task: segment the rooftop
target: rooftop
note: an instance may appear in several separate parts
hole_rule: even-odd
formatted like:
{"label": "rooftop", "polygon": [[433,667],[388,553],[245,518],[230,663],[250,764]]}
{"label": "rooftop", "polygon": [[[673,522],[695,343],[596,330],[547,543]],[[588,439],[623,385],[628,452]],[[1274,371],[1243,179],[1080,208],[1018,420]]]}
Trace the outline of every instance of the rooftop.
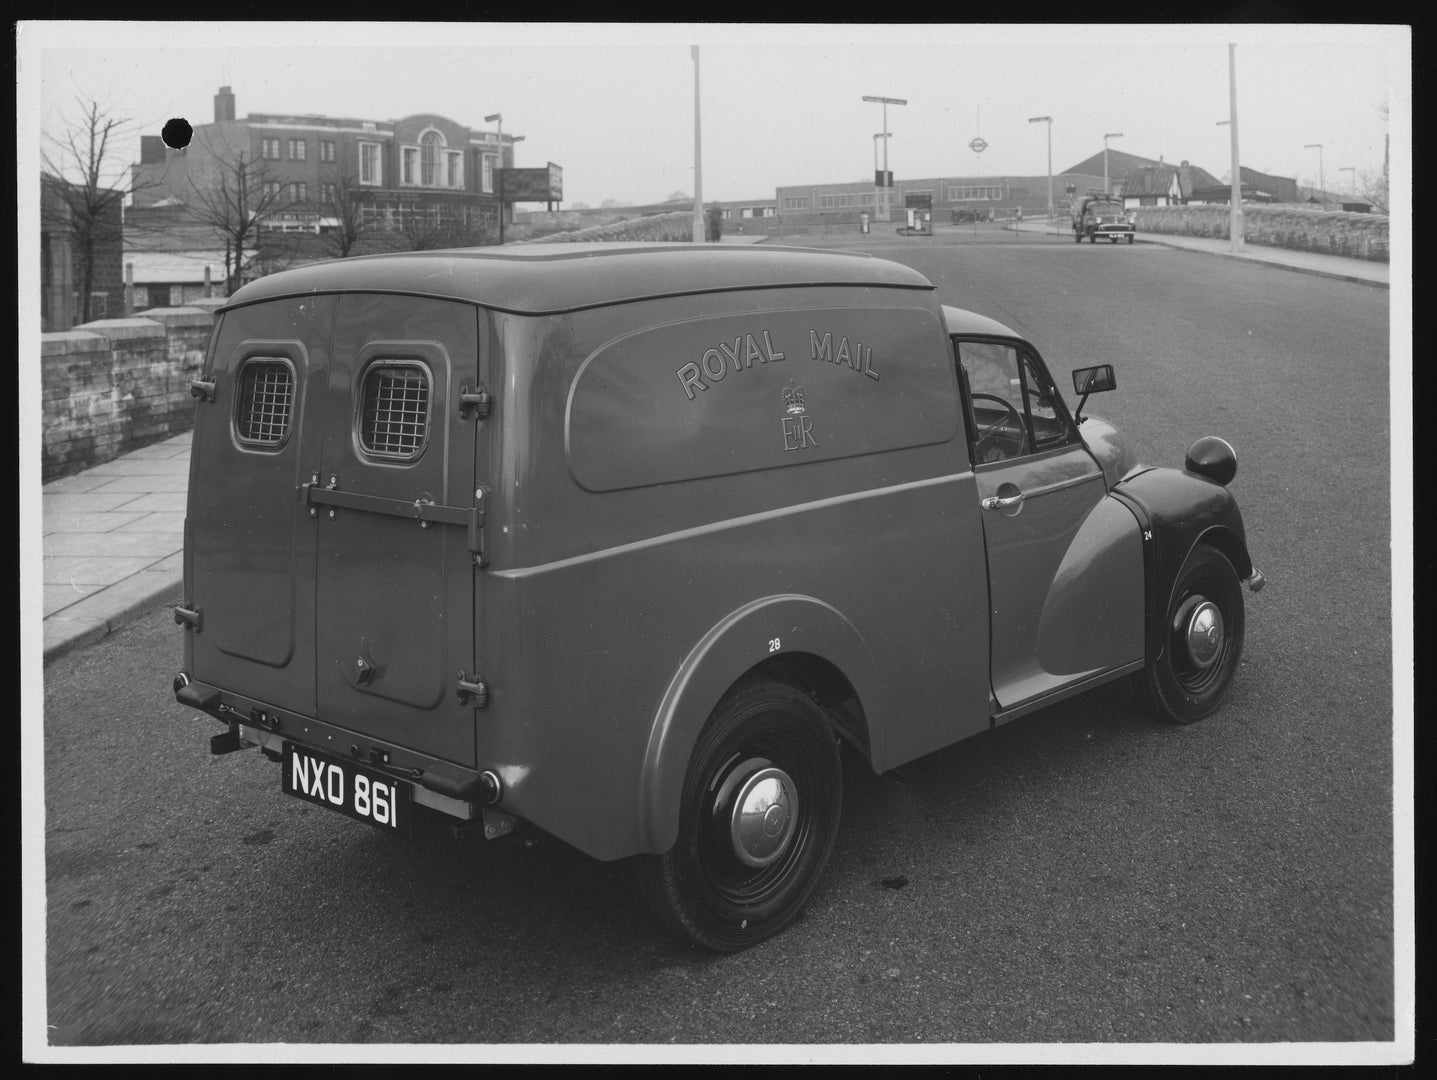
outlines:
{"label": "rooftop", "polygon": [[596,243],[580,245],[528,245],[385,254],[320,263],[267,276],[236,292],[230,306],[290,296],[338,292],[382,292],[449,298],[523,314],[544,314],[659,297],[760,288],[849,285],[930,290],[934,287],[915,270],[865,254],[772,246],[675,243]]}

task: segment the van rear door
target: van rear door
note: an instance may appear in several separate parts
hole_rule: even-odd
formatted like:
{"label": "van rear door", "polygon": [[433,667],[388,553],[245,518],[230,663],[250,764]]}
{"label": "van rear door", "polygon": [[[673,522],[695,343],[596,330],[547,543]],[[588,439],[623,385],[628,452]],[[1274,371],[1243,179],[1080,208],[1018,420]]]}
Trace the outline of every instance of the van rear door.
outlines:
{"label": "van rear door", "polygon": [[186,596],[200,614],[200,626],[191,637],[194,678],[303,715],[315,715],[315,529],[299,496],[320,457],[328,354],[336,298],[323,296],[273,301],[228,311],[222,317],[205,381],[212,387],[196,411],[186,529]]}
{"label": "van rear door", "polygon": [[324,396],[325,425],[316,486],[307,498],[318,509],[315,600],[316,714],[322,721],[467,766],[474,764],[474,701],[457,693],[459,677],[474,678],[475,562],[470,540],[474,535],[476,421],[460,414],[460,390],[478,383],[477,309],[457,302],[403,296],[347,294],[338,297]]}

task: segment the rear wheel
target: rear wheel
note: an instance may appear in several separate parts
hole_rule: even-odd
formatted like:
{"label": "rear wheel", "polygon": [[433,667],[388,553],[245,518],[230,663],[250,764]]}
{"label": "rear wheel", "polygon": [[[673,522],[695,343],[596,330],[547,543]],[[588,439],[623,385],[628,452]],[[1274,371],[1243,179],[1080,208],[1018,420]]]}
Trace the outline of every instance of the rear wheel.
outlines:
{"label": "rear wheel", "polygon": [[1144,677],[1151,703],[1160,717],[1178,723],[1190,723],[1213,713],[1224,701],[1240,661],[1245,631],[1244,607],[1240,581],[1230,561],[1220,551],[1203,543],[1195,546],[1180,572],[1164,617],[1165,642],[1162,654],[1145,670]]}
{"label": "rear wheel", "polygon": [[694,749],[683,787],[678,839],[673,849],[660,856],[642,856],[639,865],[641,891],[656,915],[676,935],[716,952],[734,952],[774,935],[796,917],[813,891],[835,842],[841,807],[842,781],[838,744],[825,716],[808,696],[792,686],[769,679],[753,679],[736,688],[715,710]]}

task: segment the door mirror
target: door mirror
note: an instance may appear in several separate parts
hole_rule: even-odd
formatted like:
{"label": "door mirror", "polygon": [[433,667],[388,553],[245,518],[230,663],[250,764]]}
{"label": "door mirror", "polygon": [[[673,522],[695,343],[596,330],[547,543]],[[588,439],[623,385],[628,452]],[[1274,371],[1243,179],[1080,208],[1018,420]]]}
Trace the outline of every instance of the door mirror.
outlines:
{"label": "door mirror", "polygon": [[1109,391],[1115,389],[1116,385],[1114,370],[1110,363],[1087,368],[1075,369],[1072,373],[1074,391],[1085,396],[1092,393]]}

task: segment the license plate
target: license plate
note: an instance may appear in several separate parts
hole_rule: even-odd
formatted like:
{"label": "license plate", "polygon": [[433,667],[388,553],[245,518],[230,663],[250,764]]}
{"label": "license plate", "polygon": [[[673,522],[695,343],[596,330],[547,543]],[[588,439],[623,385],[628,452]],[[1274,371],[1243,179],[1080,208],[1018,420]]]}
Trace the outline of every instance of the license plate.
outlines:
{"label": "license plate", "polygon": [[282,792],[382,828],[407,830],[412,798],[411,786],[390,776],[367,769],[355,763],[336,758],[286,741],[282,746]]}

